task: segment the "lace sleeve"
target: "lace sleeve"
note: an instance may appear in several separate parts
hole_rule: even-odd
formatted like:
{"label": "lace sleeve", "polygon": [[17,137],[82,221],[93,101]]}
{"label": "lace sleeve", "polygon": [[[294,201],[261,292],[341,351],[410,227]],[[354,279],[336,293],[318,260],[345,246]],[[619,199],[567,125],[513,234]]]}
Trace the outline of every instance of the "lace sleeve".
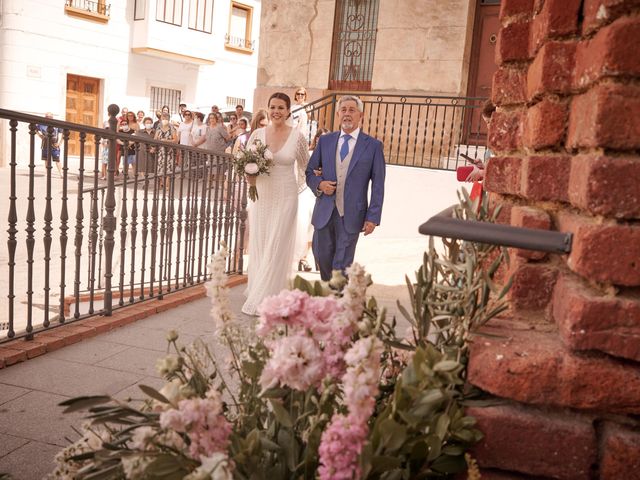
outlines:
{"label": "lace sleeve", "polygon": [[296,149],[296,169],[298,188],[298,193],[302,192],[306,186],[306,170],[309,160],[309,148],[306,140],[302,132],[298,132],[298,135]]}

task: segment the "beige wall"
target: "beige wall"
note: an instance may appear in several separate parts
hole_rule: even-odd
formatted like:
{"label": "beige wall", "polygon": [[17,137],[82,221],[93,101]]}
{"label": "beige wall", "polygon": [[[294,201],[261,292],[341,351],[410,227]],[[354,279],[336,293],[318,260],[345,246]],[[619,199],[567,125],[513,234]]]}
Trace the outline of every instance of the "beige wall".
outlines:
{"label": "beige wall", "polygon": [[464,66],[466,45],[471,38],[473,21],[470,9],[476,3],[472,0],[381,0],[372,84],[372,90],[393,91],[421,91],[430,93],[463,94],[466,89],[466,78],[469,68]]}
{"label": "beige wall", "polygon": [[[378,31],[372,83],[373,90],[437,94],[465,95],[466,89],[475,0],[380,0]],[[256,93],[254,97],[255,106],[264,105],[271,92],[278,90],[291,94],[299,84],[308,88],[310,101],[323,95],[328,85],[335,6],[335,0],[271,0],[263,3]]]}

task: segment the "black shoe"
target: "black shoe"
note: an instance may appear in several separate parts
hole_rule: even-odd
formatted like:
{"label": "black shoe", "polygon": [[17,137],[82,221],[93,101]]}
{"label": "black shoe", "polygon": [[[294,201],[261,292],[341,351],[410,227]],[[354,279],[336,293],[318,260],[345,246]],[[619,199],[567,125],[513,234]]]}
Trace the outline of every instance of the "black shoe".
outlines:
{"label": "black shoe", "polygon": [[303,259],[299,261],[298,266],[298,271],[303,271],[308,272],[312,270],[311,266],[308,263],[305,259]]}

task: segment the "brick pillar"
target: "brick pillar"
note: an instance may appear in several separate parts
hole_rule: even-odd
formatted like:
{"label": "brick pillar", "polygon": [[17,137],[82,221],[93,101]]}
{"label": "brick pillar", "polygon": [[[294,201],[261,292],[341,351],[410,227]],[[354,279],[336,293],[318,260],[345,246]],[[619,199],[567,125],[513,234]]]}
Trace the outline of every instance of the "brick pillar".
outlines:
{"label": "brick pillar", "polygon": [[490,478],[518,478],[522,475],[562,479],[640,479],[640,267],[640,0],[502,0],[496,58],[499,68],[494,77],[492,97],[497,106],[489,131],[489,143],[496,155],[488,164],[485,184],[494,204],[501,203],[511,224],[574,233],[572,252],[566,256],[514,251],[510,272],[513,276],[509,315],[488,325],[487,331],[500,337],[477,337],[471,348],[468,381],[507,402],[503,406],[471,410],[486,435],[475,456]]}

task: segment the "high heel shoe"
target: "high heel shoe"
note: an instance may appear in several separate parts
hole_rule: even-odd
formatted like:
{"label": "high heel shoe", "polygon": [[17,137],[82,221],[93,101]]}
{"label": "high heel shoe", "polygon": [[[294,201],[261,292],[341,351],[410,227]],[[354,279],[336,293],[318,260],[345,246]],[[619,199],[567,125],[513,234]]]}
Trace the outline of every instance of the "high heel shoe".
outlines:
{"label": "high heel shoe", "polygon": [[301,259],[298,264],[298,271],[303,271],[308,272],[312,270],[311,266],[308,263],[305,259]]}

